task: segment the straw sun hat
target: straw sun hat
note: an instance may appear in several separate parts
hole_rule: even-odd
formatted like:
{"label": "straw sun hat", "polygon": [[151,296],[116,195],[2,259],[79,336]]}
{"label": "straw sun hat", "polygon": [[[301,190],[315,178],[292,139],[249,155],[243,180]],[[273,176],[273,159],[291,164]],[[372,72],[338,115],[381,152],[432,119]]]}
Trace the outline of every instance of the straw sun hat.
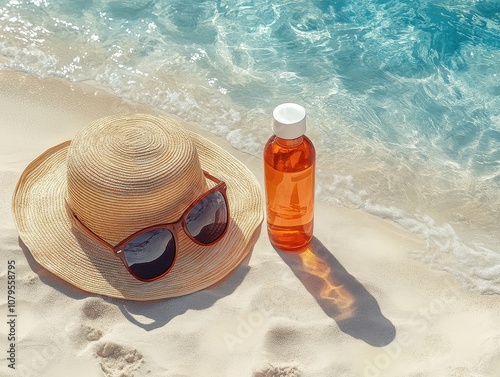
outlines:
{"label": "straw sun hat", "polygon": [[[78,133],[73,140],[52,147],[32,162],[23,173],[13,195],[13,212],[20,236],[38,263],[56,275],[82,290],[103,295],[133,300],[151,300],[179,296],[203,289],[222,279],[238,266],[248,253],[263,218],[260,188],[253,174],[238,160],[215,144],[196,134],[186,130],[175,121],[167,117],[142,114],[118,114],[94,121]],[[214,184],[204,176],[203,170],[226,183],[230,218],[227,230],[220,241],[210,246],[200,246],[187,237],[183,230],[179,231],[176,263],[166,276],[151,282],[143,282],[133,277],[118,257],[87,234],[72,225],[67,204],[84,225],[110,245],[115,245],[133,233],[149,226],[177,221],[190,205]]]}

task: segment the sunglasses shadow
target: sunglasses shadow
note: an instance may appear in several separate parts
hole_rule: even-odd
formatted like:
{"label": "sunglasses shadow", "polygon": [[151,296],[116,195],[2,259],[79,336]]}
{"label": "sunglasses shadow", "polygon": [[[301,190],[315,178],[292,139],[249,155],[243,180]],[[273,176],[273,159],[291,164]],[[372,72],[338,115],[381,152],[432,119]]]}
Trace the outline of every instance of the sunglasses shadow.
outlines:
{"label": "sunglasses shadow", "polygon": [[355,338],[377,347],[385,346],[392,342],[396,335],[395,326],[382,313],[377,301],[357,279],[348,272],[332,254],[317,238],[314,238],[306,249],[300,252],[285,252],[277,250],[279,255],[290,267],[296,276],[315,299],[326,314],[335,320],[341,331]]}

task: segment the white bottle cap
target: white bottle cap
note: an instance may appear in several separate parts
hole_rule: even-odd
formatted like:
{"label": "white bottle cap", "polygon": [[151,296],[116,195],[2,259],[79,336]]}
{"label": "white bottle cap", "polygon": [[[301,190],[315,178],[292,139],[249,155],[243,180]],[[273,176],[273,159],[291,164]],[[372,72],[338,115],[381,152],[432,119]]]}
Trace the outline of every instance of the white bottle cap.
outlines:
{"label": "white bottle cap", "polygon": [[285,139],[294,139],[303,135],[306,130],[306,113],[304,107],[294,103],[284,103],[276,107],[273,112],[274,123],[273,124],[273,132],[277,137]]}

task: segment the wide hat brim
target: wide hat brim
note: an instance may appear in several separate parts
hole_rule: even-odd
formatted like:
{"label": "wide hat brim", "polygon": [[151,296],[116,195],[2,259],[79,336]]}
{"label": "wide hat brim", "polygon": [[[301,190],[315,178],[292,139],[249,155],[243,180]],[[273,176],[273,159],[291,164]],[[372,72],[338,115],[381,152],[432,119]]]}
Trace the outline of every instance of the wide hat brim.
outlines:
{"label": "wide hat brim", "polygon": [[67,186],[67,171],[66,158],[70,141],[55,146],[43,153],[25,169],[14,192],[12,209],[20,237],[38,263],[52,273],[76,287],[88,292],[118,298],[144,301],[181,296],[204,289],[221,280],[237,267],[250,251],[263,219],[261,191],[255,176],[242,163],[224,149],[195,133],[187,131],[195,144],[202,169],[226,182],[230,214],[230,223],[227,231],[221,241],[211,246],[201,246],[194,243],[180,231],[179,249],[175,265],[165,277],[152,282],[142,282],[130,275],[119,258],[107,249],[84,234],[73,229],[65,205]]}

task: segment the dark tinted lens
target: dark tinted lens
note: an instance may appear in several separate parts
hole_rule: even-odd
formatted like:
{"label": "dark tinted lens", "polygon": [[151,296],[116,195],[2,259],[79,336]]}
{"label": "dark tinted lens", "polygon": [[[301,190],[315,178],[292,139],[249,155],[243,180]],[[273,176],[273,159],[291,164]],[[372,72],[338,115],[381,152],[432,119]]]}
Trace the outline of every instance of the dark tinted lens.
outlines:
{"label": "dark tinted lens", "polygon": [[174,262],[176,249],[174,237],[170,231],[166,229],[155,229],[141,234],[134,238],[126,244],[123,250],[126,261],[130,269],[139,277],[143,279],[152,279],[161,275],[169,269]]}
{"label": "dark tinted lens", "polygon": [[215,191],[207,196],[194,207],[189,213],[186,219],[186,225],[189,232],[194,239],[201,243],[209,244],[217,240],[222,235],[226,228],[228,221],[227,214],[228,214],[226,202],[224,196],[219,191]]}

